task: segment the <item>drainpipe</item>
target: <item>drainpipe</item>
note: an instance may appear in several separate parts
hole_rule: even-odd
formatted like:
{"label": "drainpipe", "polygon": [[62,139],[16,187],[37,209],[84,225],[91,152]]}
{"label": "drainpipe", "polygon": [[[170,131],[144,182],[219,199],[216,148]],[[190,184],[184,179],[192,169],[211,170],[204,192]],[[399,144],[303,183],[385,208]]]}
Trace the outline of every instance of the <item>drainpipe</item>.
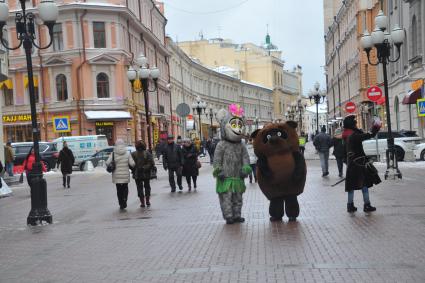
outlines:
{"label": "drainpipe", "polygon": [[[77,76],[77,112],[79,124],[79,135],[82,135],[82,119],[81,104],[81,100],[83,93],[84,95],[84,90],[81,83],[82,79],[81,80],[82,74],[82,68],[84,64],[86,64],[87,61],[85,45],[85,37],[84,26],[83,22],[84,18],[87,13],[87,10],[84,10],[80,17],[79,22],[81,30],[82,40],[82,46],[83,60],[79,65],[76,70]],[[80,50],[80,59],[81,57],[81,48]],[[85,0],[83,1],[86,2]],[[84,109],[84,104],[83,107]]]}
{"label": "drainpipe", "polygon": [[[135,100],[135,94],[133,90],[133,86],[131,86],[131,91],[133,107],[132,106],[133,118],[133,126],[134,130],[135,144],[136,144],[138,139],[137,122],[138,118],[137,120],[138,109]],[[128,37],[129,51],[131,55],[130,63],[131,62],[133,62],[134,58],[134,54],[132,51],[131,39],[130,30],[130,24],[128,19],[127,22],[127,31]],[[126,4],[128,9],[128,0],[127,0],[127,2]]]}
{"label": "drainpipe", "polygon": [[[44,140],[47,140],[48,133],[47,124],[48,118],[48,114],[46,111],[45,91],[44,80],[43,81],[44,75],[43,58],[42,58],[40,49],[38,49],[37,52],[39,59],[40,69],[39,84],[39,86],[41,81],[41,90],[42,106],[41,110],[44,121],[44,136],[45,134]],[[41,34],[41,26],[38,26],[38,33]]]}
{"label": "drainpipe", "polygon": [[169,57],[166,57],[166,60],[168,72],[168,86],[169,84],[170,88],[168,88],[170,103],[170,118],[171,132],[174,136],[173,118],[173,114],[171,90],[171,83],[170,72]]}

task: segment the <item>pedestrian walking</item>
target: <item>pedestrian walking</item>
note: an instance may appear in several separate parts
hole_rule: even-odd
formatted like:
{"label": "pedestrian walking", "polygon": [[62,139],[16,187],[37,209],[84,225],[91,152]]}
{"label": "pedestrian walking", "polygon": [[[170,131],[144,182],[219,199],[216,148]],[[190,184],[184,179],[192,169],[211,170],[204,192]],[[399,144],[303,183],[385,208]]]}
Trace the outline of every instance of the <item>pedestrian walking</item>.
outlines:
{"label": "pedestrian walking", "polygon": [[141,140],[136,143],[136,151],[131,154],[133,159],[135,163],[135,167],[133,169],[133,177],[135,180],[137,188],[138,196],[140,200],[140,207],[145,207],[145,202],[148,207],[152,204],[150,203],[151,189],[150,183],[151,171],[155,165],[152,154],[146,150],[146,144]]}
{"label": "pedestrian walking", "polygon": [[108,167],[113,161],[115,164],[115,168],[112,174],[112,181],[116,185],[117,195],[119,204],[121,211],[127,207],[128,191],[128,184],[130,181],[130,168],[134,167],[135,163],[132,157],[126,148],[125,143],[122,139],[118,139],[115,144],[113,151],[109,156],[106,164]]}
{"label": "pedestrian walking", "polygon": [[70,180],[72,172],[72,167],[75,161],[75,159],[72,150],[69,149],[66,141],[63,142],[63,147],[59,154],[59,156],[57,162],[57,168],[61,167],[62,176],[63,180],[63,187],[66,188],[70,188]]}
{"label": "pedestrian walking", "polygon": [[302,135],[300,136],[299,137],[299,145],[300,153],[304,156],[305,147],[306,141],[306,137]]}
{"label": "pedestrian walking", "polygon": [[[35,153],[33,147],[31,147],[31,148],[23,163],[23,171],[25,172],[27,180],[27,182],[31,189],[31,187],[32,179],[39,176],[32,173],[34,162],[35,164]],[[44,162],[41,162],[42,166],[42,172],[46,172],[47,170],[45,165]]]}
{"label": "pedestrian walking", "polygon": [[192,143],[190,139],[186,139],[183,144],[182,155],[183,153],[183,168],[182,175],[185,176],[188,187],[188,191],[190,192],[192,187],[191,185],[191,181],[193,181],[193,184],[195,191],[197,187],[197,177],[199,174],[199,168],[198,153],[195,148],[194,144]]}
{"label": "pedestrian walking", "polygon": [[380,129],[381,125],[380,123],[374,123],[371,130],[371,133],[365,133],[360,129],[357,128],[357,122],[354,116],[348,116],[343,120],[344,131],[342,135],[343,140],[346,145],[347,159],[347,164],[345,186],[345,190],[348,194],[347,212],[352,213],[358,210],[354,205],[354,190],[362,190],[364,205],[364,212],[371,212],[377,209],[371,205],[369,195],[369,188],[380,183],[381,181],[377,171],[370,160],[367,158],[363,148],[362,142],[375,136]]}
{"label": "pedestrian walking", "polygon": [[214,138],[213,138],[209,139],[209,140],[207,144],[207,150],[210,157],[210,164],[213,164],[215,148],[216,148],[217,142]]}
{"label": "pedestrian walking", "polygon": [[248,152],[250,164],[252,171],[249,175],[249,183],[253,183],[252,182],[254,176],[254,178],[255,183],[257,183],[256,166],[256,164],[258,159],[254,151],[253,142],[252,138],[249,138],[248,142],[246,145],[247,150]]}
{"label": "pedestrian walking", "polygon": [[11,142],[7,142],[5,148],[4,147],[5,159],[5,169],[9,176],[13,176],[13,170],[15,155],[14,156],[14,151],[11,145]]}
{"label": "pedestrian walking", "polygon": [[343,165],[345,161],[344,159],[346,154],[345,153],[345,149],[344,144],[342,138],[342,130],[338,128],[338,129],[335,130],[334,136],[332,140],[334,150],[333,153],[336,159],[338,170],[338,176],[342,178],[343,176]]}
{"label": "pedestrian walking", "polygon": [[328,176],[329,174],[328,170],[329,166],[329,151],[332,146],[332,140],[330,136],[326,133],[326,128],[324,125],[321,129],[321,133],[315,136],[314,139],[313,144],[318,152],[319,154],[321,164],[322,172],[322,177]]}
{"label": "pedestrian walking", "polygon": [[174,142],[174,135],[169,135],[167,139],[167,145],[163,152],[163,164],[164,170],[168,170],[169,182],[171,188],[171,192],[176,192],[176,185],[174,175],[176,175],[177,179],[177,184],[180,190],[183,190],[182,181],[182,176],[183,156],[181,147]]}

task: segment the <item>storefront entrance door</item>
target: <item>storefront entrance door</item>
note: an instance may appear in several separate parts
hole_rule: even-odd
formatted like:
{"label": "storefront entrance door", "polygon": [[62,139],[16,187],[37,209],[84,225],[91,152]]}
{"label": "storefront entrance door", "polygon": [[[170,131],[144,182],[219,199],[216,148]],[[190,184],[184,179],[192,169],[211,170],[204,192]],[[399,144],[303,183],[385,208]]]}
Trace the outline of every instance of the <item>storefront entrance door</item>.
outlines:
{"label": "storefront entrance door", "polygon": [[105,135],[108,141],[108,143],[110,146],[114,145],[114,127],[112,126],[96,126],[96,134],[99,135]]}

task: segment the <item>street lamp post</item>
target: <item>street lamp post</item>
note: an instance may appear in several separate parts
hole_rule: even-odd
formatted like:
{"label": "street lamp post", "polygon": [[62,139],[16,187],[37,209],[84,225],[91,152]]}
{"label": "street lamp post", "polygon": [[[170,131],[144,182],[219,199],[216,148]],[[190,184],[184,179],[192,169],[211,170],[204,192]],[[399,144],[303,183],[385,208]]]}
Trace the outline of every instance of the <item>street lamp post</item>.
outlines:
{"label": "street lamp post", "polygon": [[[157,81],[160,76],[160,70],[156,67],[148,68],[147,59],[143,54],[140,54],[136,60],[134,69],[133,66],[129,66],[127,73],[127,77],[131,84],[132,90],[137,93],[143,93],[144,97],[145,109],[145,116],[147,128],[148,142],[148,147],[149,151],[152,151],[151,128],[150,118],[151,114],[149,108],[149,93],[157,91],[158,87]],[[152,89],[149,88],[150,83],[150,79],[152,79],[154,84],[154,88]]]}
{"label": "street lamp post", "polygon": [[214,137],[213,136],[213,119],[215,115],[214,111],[212,107],[210,107],[208,112],[206,113],[207,115],[210,119],[210,128],[211,134],[210,138]]}
{"label": "street lamp post", "polygon": [[53,28],[58,16],[58,9],[56,5],[53,1],[43,0],[38,6],[39,16],[43,22],[48,28],[50,39],[49,44],[43,47],[38,45],[35,41],[36,37],[35,26],[35,21],[36,15],[31,12],[26,12],[25,0],[20,0],[21,10],[15,13],[15,21],[17,38],[19,43],[17,47],[9,47],[7,42],[3,38],[3,29],[7,22],[9,15],[9,9],[4,0],[0,0],[0,39],[3,46],[9,50],[18,50],[22,45],[25,51],[28,77],[28,82],[30,101],[31,116],[32,122],[33,147],[35,158],[35,162],[32,169],[29,174],[31,193],[31,210],[27,218],[27,224],[34,225],[43,221],[52,224],[52,216],[47,207],[47,185],[45,179],[43,178],[42,165],[39,152],[39,144],[40,134],[37,121],[37,115],[33,75],[32,56],[31,48],[44,49],[49,48],[53,42]]}
{"label": "street lamp post", "polygon": [[[387,143],[388,147],[386,153],[387,169],[385,173],[385,180],[390,176],[395,180],[395,177],[402,178],[402,175],[398,167],[397,158],[395,153],[394,140],[391,127],[391,122],[389,102],[389,97],[387,73],[387,65],[391,62],[397,62],[400,58],[400,50],[404,40],[404,30],[397,25],[395,25],[391,33],[391,35],[387,30],[387,18],[381,10],[375,18],[376,28],[371,34],[366,30],[361,39],[361,43],[364,50],[366,52],[369,64],[375,66],[381,63],[383,68],[384,90],[387,121],[388,133]],[[370,57],[370,53],[373,47],[375,47],[377,52],[377,62],[371,62]],[[393,61],[391,58],[391,52],[394,45],[396,47],[398,55]]]}
{"label": "street lamp post", "polygon": [[314,100],[314,102],[316,105],[316,134],[319,133],[319,104],[324,102],[325,101],[326,93],[323,92],[322,94],[320,91],[320,85],[317,81],[314,86],[314,92],[310,92],[309,97],[310,101]]}
{"label": "street lamp post", "polygon": [[200,100],[202,99],[198,96],[196,99],[196,101],[192,104],[192,108],[194,115],[196,110],[197,113],[199,118],[199,137],[202,142],[202,131],[201,116],[204,111],[205,114],[205,110],[207,107],[206,103],[203,101]]}

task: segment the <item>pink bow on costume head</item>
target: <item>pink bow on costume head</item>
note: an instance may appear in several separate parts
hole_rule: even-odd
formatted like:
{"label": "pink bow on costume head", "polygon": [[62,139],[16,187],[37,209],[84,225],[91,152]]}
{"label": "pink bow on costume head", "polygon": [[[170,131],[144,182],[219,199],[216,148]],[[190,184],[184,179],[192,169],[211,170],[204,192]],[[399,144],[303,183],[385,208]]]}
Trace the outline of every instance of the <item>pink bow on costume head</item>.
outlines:
{"label": "pink bow on costume head", "polygon": [[242,118],[244,114],[244,110],[240,105],[236,104],[232,104],[230,105],[229,106],[229,112],[234,116]]}

